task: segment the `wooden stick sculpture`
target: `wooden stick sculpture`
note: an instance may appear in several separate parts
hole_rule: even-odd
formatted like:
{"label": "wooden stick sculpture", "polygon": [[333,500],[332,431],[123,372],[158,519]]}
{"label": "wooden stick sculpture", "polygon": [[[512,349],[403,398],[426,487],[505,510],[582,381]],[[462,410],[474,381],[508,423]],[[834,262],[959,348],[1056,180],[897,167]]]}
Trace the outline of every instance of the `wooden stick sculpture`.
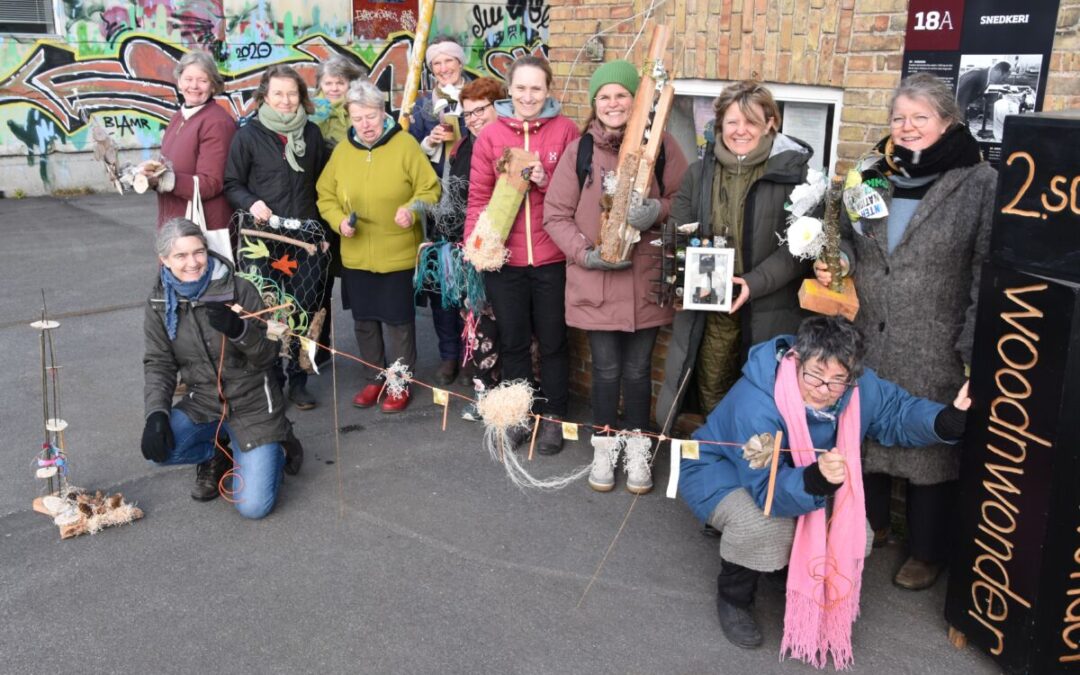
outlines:
{"label": "wooden stick sculpture", "polygon": [[617,172],[611,184],[605,179],[600,248],[602,260],[616,262],[628,259],[632,246],[640,240],[640,233],[626,223],[629,208],[646,198],[653,175],[653,169],[662,144],[663,130],[673,102],[674,92],[663,60],[671,31],[667,26],[657,25],[654,30],[644,72],[636,93],[631,113],[620,149]]}
{"label": "wooden stick sculpture", "polygon": [[427,42],[435,5],[435,0],[420,0],[418,11],[418,18],[413,41],[407,79],[404,87],[398,121],[402,128],[407,131],[410,123],[410,116],[419,91],[421,74],[425,61]]}
{"label": "wooden stick sculpture", "polygon": [[814,280],[804,280],[798,295],[801,308],[825,315],[840,315],[853,321],[859,310],[859,303],[852,279],[842,277],[840,246],[840,216],[842,207],[843,179],[839,177],[833,177],[825,196],[825,213],[823,227],[825,240],[822,258],[831,273],[831,284],[827,290]]}
{"label": "wooden stick sculpture", "polygon": [[534,155],[520,148],[507,148],[497,165],[498,178],[489,203],[481,213],[464,246],[464,257],[479,271],[495,271],[502,267],[510,254],[503,244],[510,232],[529,186],[530,164],[536,160]]}

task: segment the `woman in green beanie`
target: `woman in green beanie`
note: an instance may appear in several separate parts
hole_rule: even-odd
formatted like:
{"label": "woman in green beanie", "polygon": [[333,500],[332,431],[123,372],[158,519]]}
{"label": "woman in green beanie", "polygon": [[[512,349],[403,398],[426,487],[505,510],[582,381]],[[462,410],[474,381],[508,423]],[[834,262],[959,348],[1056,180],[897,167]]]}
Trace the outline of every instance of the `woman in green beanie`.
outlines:
{"label": "woman in green beanie", "polygon": [[[546,193],[544,228],[567,257],[565,297],[566,324],[587,331],[592,355],[592,404],[594,424],[601,427],[640,429],[649,428],[651,401],[651,358],[659,327],[672,322],[673,310],[653,303],[652,283],[657,273],[650,242],[660,236],[659,225],[665,220],[688,165],[678,145],[668,133],[663,134],[663,170],[653,179],[648,195],[628,212],[628,223],[642,234],[628,261],[610,264],[599,257],[602,187],[605,176],[616,171],[619,153],[639,82],[637,68],[625,60],[607,62],[593,73],[589,88],[592,110],[581,139],[570,142]],[[627,444],[627,489],[638,494],[648,492],[652,486],[646,444]],[[612,444],[597,439],[590,485],[600,492],[614,488]],[[578,176],[579,155],[588,155],[591,150],[588,175]],[[621,395],[624,405],[625,423],[619,424],[617,407]]]}

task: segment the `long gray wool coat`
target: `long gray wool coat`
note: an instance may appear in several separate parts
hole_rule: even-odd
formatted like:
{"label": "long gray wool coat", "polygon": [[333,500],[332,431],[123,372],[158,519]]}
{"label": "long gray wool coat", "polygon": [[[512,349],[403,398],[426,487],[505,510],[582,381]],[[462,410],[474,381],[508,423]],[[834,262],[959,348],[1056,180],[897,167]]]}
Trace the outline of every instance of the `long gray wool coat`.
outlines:
{"label": "long gray wool coat", "polygon": [[[988,256],[997,172],[985,162],[974,166],[950,170],[942,175],[925,194],[903,236],[891,255],[887,254],[886,221],[860,220],[861,233],[852,232],[856,260],[854,279],[861,307],[855,323],[864,331],[867,341],[866,365],[875,369],[879,376],[894,381],[915,395],[950,404],[965,379],[964,367],[971,360],[980,269]],[[864,472],[904,477],[919,485],[936,484],[958,478],[960,447],[941,444],[922,448],[886,448],[868,440],[865,446]]]}

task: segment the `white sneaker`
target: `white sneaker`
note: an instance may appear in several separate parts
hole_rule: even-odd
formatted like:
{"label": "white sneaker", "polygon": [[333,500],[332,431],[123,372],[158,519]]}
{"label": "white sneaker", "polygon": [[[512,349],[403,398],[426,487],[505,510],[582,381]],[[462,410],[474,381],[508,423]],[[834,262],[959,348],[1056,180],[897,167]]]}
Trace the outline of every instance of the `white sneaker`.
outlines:
{"label": "white sneaker", "polygon": [[625,440],[625,448],[624,469],[627,475],[626,489],[630,492],[636,494],[646,494],[653,489],[650,462],[652,455],[652,440],[643,436],[631,436]]}
{"label": "white sneaker", "polygon": [[594,456],[588,481],[591,488],[600,492],[607,492],[612,490],[615,484],[614,469],[618,459],[619,449],[618,437],[593,435],[591,439],[591,443],[594,449]]}

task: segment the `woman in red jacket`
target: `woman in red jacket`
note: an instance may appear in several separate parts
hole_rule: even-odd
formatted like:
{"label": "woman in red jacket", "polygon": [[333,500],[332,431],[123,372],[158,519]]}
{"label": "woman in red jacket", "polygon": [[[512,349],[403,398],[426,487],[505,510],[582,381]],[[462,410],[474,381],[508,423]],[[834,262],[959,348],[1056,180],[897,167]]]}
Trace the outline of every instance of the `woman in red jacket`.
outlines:
{"label": "woman in red jacket", "polygon": [[[544,228],[569,259],[566,275],[566,324],[587,331],[592,355],[592,405],[594,425],[647,430],[650,420],[652,351],[660,326],[671,324],[674,314],[673,306],[661,307],[653,301],[652,283],[659,277],[650,242],[659,237],[658,225],[667,218],[673,196],[678,190],[688,165],[675,139],[665,132],[663,139],[664,167],[641,204],[631,207],[627,223],[641,232],[641,241],[635,246],[628,261],[610,264],[599,257],[599,247],[593,246],[600,238],[602,184],[605,176],[617,170],[618,156],[639,81],[637,67],[623,59],[602,64],[594,73],[588,86],[593,110],[583,130],[583,139],[571,143],[552,179],[545,198]],[[652,489],[649,466],[640,453],[633,454],[627,446],[627,490],[640,494]],[[615,485],[611,462],[595,461],[589,483],[597,491],[608,491]],[[577,169],[579,153],[588,140],[592,145],[590,169],[582,184]],[[619,425],[617,409],[621,393],[624,404],[625,424]]]}
{"label": "woman in red jacket", "polygon": [[[498,322],[500,360],[503,380],[528,379],[532,375],[530,344],[534,333],[539,343],[541,384],[544,398],[535,412],[552,417],[566,416],[568,401],[568,354],[564,310],[565,256],[542,227],[544,193],[567,144],[580,135],[572,121],[559,113],[560,104],[548,96],[553,77],[549,64],[542,58],[524,55],[512,64],[508,73],[510,99],[495,102],[498,120],[484,129],[475,143],[472,159],[465,238],[471,233],[482,210],[488,205],[497,180],[495,165],[506,148],[519,147],[536,155],[530,174],[530,187],[506,241],[511,256],[499,272],[484,272],[486,292]],[[539,427],[536,450],[543,454],[556,454],[562,449],[561,424],[546,422]],[[518,442],[524,439],[526,430],[518,427]]]}
{"label": "woman in red jacket", "polygon": [[226,159],[237,125],[232,116],[222,107],[213,102],[213,97],[224,92],[224,81],[211,57],[204,52],[192,51],[182,57],[174,72],[182,103],[180,110],[172,117],[162,137],[161,156],[171,164],[174,181],[160,180],[155,185],[158,195],[158,228],[172,218],[184,216],[188,203],[194,196],[194,179],[198,177],[200,193],[208,229],[223,229],[229,226],[232,210],[223,192],[224,174]]}

